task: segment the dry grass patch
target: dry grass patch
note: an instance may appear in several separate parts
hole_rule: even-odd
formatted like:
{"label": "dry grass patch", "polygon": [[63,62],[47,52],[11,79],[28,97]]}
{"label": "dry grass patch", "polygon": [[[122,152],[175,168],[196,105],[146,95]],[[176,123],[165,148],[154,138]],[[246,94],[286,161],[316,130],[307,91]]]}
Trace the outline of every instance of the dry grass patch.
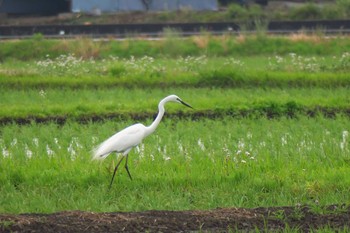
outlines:
{"label": "dry grass patch", "polygon": [[210,40],[209,36],[194,36],[193,35],[192,40],[196,45],[199,48],[204,49],[208,47],[208,44]]}
{"label": "dry grass patch", "polygon": [[315,34],[308,34],[302,31],[299,31],[301,32],[290,34],[287,38],[294,42],[304,41],[308,42],[319,43],[323,42],[326,39],[324,38],[326,37]]}

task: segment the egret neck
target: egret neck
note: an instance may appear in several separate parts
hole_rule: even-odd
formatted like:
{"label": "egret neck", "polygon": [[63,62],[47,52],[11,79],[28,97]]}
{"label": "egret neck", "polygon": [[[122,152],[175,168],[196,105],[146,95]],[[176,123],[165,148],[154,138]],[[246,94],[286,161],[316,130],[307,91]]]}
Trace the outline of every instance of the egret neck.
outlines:
{"label": "egret neck", "polygon": [[146,127],[147,128],[146,132],[146,136],[147,136],[155,131],[155,130],[159,124],[163,116],[165,111],[164,107],[165,103],[169,101],[169,98],[167,97],[160,101],[160,102],[158,106],[158,114],[156,118],[150,126]]}

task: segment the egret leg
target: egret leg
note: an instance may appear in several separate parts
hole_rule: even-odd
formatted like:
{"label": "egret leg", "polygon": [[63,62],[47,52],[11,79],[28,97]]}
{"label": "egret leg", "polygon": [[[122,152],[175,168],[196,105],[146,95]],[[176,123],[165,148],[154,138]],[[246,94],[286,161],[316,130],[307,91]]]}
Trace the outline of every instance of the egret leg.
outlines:
{"label": "egret leg", "polygon": [[118,168],[120,164],[124,157],[123,155],[122,157],[117,164],[114,170],[114,171],[111,182],[110,183],[109,190],[111,188],[115,175]]}
{"label": "egret leg", "polygon": [[130,174],[127,163],[128,163],[128,155],[126,155],[126,157],[125,168],[128,174],[130,179],[132,180],[131,174]]}

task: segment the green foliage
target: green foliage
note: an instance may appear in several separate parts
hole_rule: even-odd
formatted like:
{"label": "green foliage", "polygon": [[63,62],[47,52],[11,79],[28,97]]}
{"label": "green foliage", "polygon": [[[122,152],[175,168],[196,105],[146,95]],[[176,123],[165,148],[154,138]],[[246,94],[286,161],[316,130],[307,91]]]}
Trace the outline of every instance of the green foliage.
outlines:
{"label": "green foliage", "polygon": [[257,4],[254,4],[250,5],[248,9],[249,9],[249,15],[250,19],[259,20],[264,19],[262,18],[266,18],[266,17],[265,13],[266,14],[263,10],[261,6]]}
{"label": "green foliage", "polygon": [[322,19],[335,20],[340,18],[344,19],[347,17],[345,9],[337,5],[331,4],[326,4],[322,9]]}
{"label": "green foliage", "polygon": [[322,13],[320,7],[313,3],[309,3],[304,6],[301,6],[296,8],[292,10],[291,14],[291,18],[295,20],[310,19],[308,20],[317,19],[321,19],[322,17]]}
{"label": "green foliage", "polygon": [[249,15],[247,8],[244,7],[238,4],[230,4],[228,7],[227,12],[232,19],[248,19]]}
{"label": "green foliage", "polygon": [[262,9],[260,5],[254,4],[249,5],[248,7],[237,4],[230,4],[227,9],[227,13],[231,19],[233,19],[241,21],[252,21],[260,19],[266,18],[265,13]]}
{"label": "green foliage", "polygon": [[349,17],[350,11],[350,1],[348,0],[337,0],[336,2],[336,6],[340,9],[338,10],[343,12],[343,16],[345,17]]}
{"label": "green foliage", "polygon": [[[319,16],[319,19],[347,19],[349,15],[349,0],[338,0],[336,1],[326,1],[322,2],[316,1],[298,1],[295,5],[284,4],[283,1],[278,5],[279,1],[270,2],[265,6],[258,4],[254,4],[254,1],[246,1],[247,4],[241,5],[236,4],[239,1],[233,1],[233,3],[215,12],[211,11],[198,12],[187,9],[174,12],[167,12],[152,14],[146,14],[143,18],[141,17],[142,22],[163,22],[226,22],[230,20],[241,21],[249,21],[258,19],[275,20],[293,20],[296,11],[300,11],[299,18],[301,20],[308,20],[310,16]],[[329,12],[340,13],[335,15],[330,15]]]}

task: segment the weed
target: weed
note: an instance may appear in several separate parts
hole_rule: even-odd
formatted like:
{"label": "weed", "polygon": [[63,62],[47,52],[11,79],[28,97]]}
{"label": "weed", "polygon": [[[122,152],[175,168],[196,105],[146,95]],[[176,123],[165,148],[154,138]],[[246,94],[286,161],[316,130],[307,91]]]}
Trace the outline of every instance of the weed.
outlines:
{"label": "weed", "polygon": [[297,206],[293,209],[293,210],[289,217],[294,220],[297,220],[298,221],[304,218],[305,216],[305,214],[302,208],[303,207]]}
{"label": "weed", "polygon": [[10,221],[1,221],[0,224],[0,229],[3,231],[9,231],[11,228],[15,223],[16,222]]}
{"label": "weed", "polygon": [[270,215],[272,216],[268,216],[274,219],[280,220],[281,221],[285,221],[286,219],[285,211],[283,210],[277,210],[279,211],[275,211]]}

